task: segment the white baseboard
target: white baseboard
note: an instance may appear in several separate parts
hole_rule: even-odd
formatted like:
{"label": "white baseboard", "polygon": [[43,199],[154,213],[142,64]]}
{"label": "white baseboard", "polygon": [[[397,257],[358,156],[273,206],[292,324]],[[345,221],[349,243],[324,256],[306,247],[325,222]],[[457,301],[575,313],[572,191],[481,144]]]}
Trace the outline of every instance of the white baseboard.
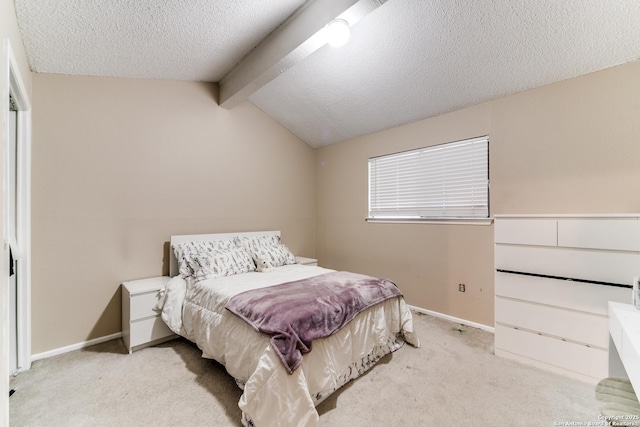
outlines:
{"label": "white baseboard", "polygon": [[83,342],[55,349],[41,353],[35,354],[31,356],[31,362],[52,357],[66,353],[76,350],[84,348],[122,337],[122,333],[118,332],[110,335],[97,338]]}
{"label": "white baseboard", "polygon": [[[110,335],[97,338],[83,342],[36,354],[31,356],[31,362],[52,357],[108,341],[121,338],[123,333],[119,332]],[[495,329],[492,327],[441,313],[409,305],[409,308],[417,312],[440,318],[457,323],[484,330],[495,334]]]}
{"label": "white baseboard", "polygon": [[420,313],[429,315],[440,318],[457,323],[484,330],[488,332],[495,333],[495,328],[482,324],[455,317],[441,313],[429,310],[414,306],[409,305],[409,308],[415,311]]}

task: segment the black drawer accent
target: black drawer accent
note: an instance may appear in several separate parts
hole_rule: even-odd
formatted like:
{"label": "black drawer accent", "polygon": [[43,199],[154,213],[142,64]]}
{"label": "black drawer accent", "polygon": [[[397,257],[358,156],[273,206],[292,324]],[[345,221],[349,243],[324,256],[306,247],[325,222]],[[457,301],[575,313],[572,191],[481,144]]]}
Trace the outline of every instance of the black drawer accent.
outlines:
{"label": "black drawer accent", "polygon": [[628,284],[624,284],[609,282],[589,280],[577,278],[573,278],[540,274],[508,270],[500,269],[496,269],[497,272],[512,274],[545,278],[552,279],[571,281],[576,282],[593,284],[607,286],[620,287],[632,289],[632,285]]}

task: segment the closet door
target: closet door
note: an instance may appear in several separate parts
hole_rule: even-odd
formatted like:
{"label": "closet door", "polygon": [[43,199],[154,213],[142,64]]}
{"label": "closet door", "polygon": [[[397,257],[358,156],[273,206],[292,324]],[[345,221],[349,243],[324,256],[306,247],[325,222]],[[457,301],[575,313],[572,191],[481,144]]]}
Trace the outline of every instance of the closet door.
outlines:
{"label": "closet door", "polygon": [[18,302],[17,273],[15,270],[15,258],[13,254],[19,249],[17,243],[17,148],[17,115],[16,111],[9,111],[9,137],[7,151],[7,160],[6,178],[7,198],[6,202],[7,216],[7,240],[9,244],[9,271],[7,271],[9,288],[9,350],[10,374],[17,373],[18,367]]}

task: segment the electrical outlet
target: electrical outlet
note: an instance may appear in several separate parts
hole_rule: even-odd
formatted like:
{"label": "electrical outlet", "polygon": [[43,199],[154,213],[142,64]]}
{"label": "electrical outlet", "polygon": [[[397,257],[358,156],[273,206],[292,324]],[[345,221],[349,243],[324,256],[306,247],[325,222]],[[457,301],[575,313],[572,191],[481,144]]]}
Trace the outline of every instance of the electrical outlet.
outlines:
{"label": "electrical outlet", "polygon": [[459,292],[466,292],[466,288],[465,284],[461,283],[459,285]]}

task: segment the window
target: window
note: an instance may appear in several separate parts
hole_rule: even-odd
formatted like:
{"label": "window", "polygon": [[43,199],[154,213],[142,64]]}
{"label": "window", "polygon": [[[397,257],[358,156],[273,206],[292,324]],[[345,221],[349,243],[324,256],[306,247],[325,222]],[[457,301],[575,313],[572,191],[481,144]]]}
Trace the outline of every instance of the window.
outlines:
{"label": "window", "polygon": [[489,218],[489,186],[488,161],[489,141],[487,136],[433,146],[369,159],[369,220],[407,220],[438,219]]}

